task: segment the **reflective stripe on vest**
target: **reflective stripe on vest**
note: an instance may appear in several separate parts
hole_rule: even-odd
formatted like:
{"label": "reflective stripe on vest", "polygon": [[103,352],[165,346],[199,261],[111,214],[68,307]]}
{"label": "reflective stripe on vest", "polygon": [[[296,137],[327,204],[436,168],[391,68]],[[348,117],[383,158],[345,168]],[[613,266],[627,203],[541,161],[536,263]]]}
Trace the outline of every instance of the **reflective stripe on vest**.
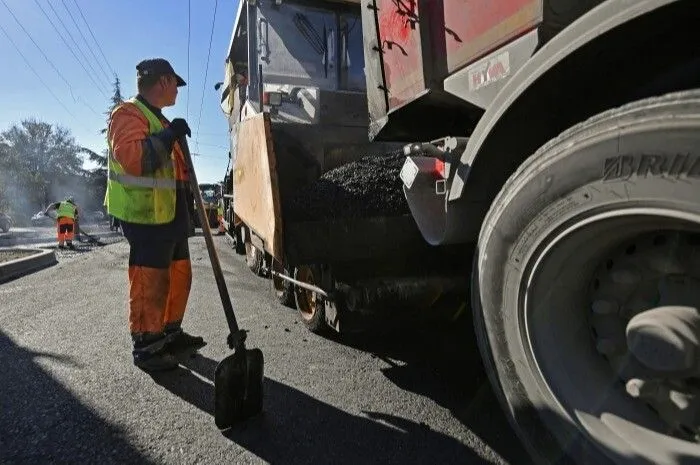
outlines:
{"label": "reflective stripe on vest", "polygon": [[[108,172],[107,191],[105,202],[109,214],[123,221],[140,224],[164,224],[173,221],[175,214],[176,192],[177,183],[172,152],[170,165],[158,170],[151,176],[138,176],[127,174],[123,168],[113,155],[113,149],[109,143],[110,152],[108,160]],[[163,130],[163,125],[156,115],[137,99],[133,98],[127,102],[136,106],[149,122],[149,135]],[[153,140],[153,145],[157,146],[159,141]]]}
{"label": "reflective stripe on vest", "polygon": [[58,217],[64,217],[68,218],[75,219],[75,215],[76,207],[72,204],[66,201],[62,201],[59,205],[56,215],[58,219]]}
{"label": "reflective stripe on vest", "polygon": [[164,189],[174,189],[177,187],[177,183],[175,179],[158,178],[142,177],[125,174],[114,174],[111,179],[123,185],[129,186]]}

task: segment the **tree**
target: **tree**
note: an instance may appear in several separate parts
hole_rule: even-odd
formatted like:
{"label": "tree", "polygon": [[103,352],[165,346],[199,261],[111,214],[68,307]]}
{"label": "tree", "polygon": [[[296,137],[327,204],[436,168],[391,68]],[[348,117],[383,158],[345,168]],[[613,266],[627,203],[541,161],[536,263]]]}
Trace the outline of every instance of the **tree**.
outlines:
{"label": "tree", "polygon": [[76,183],[85,176],[80,155],[80,146],[76,143],[69,130],[33,119],[27,119],[0,134],[0,183],[2,187],[3,201],[12,206],[12,210],[17,213],[30,213],[63,196],[73,193]]}

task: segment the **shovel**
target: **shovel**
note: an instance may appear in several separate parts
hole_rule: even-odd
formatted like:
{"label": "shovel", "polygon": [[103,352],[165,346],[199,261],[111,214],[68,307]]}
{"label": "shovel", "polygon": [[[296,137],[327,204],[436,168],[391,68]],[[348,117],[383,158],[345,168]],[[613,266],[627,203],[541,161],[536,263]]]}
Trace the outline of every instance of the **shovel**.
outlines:
{"label": "shovel", "polygon": [[77,230],[82,235],[80,236],[84,236],[88,238],[88,242],[94,244],[98,246],[106,246],[107,244],[101,241],[97,238],[87,233],[78,226]]}
{"label": "shovel", "polygon": [[245,344],[247,332],[238,326],[212,237],[209,223],[205,215],[203,201],[186,138],[182,136],[179,141],[188,169],[191,189],[195,197],[197,209],[207,248],[230,333],[227,338],[227,343],[234,353],[221,360],[215,371],[215,424],[221,431],[229,429],[236,424],[261,412],[263,401],[264,360],[262,351],[258,348],[247,350]]}

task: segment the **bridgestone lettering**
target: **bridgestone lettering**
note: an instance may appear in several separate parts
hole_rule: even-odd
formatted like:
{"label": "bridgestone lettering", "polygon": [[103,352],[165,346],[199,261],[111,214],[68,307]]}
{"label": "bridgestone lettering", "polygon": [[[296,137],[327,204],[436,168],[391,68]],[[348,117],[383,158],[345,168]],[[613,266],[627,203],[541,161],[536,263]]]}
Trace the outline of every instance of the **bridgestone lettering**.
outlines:
{"label": "bridgestone lettering", "polygon": [[665,155],[624,155],[605,159],[603,173],[603,182],[627,180],[633,177],[641,178],[654,177],[660,177],[673,179],[690,178],[700,178],[700,157],[687,154]]}

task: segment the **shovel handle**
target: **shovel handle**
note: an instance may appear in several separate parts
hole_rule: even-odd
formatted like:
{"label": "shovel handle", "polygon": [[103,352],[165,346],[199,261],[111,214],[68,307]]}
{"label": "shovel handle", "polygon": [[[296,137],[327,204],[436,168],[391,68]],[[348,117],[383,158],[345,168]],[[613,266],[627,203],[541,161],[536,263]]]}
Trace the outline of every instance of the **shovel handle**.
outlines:
{"label": "shovel handle", "polygon": [[186,137],[182,136],[179,141],[188,169],[190,184],[196,203],[199,218],[205,239],[208,252],[214,275],[227,322],[232,335],[239,332],[239,328],[235,316],[231,301],[224,278],[220,263],[214,244],[208,220],[205,213],[203,199],[200,191]]}

